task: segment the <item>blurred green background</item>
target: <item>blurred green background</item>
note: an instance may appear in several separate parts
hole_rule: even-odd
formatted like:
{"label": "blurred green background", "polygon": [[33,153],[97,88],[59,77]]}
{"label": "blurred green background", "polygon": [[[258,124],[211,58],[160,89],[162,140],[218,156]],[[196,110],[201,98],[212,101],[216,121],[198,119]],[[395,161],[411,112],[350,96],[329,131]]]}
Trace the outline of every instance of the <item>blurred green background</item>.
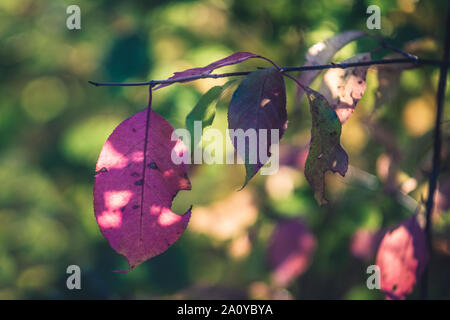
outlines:
{"label": "blurred green background", "polygon": [[[301,0],[111,1],[1,0],[0,7],[0,299],[184,298],[333,299],[383,299],[381,293],[366,289],[366,269],[375,259],[359,259],[350,251],[352,235],[359,229],[375,230],[392,226],[409,216],[426,195],[426,182],[430,164],[438,68],[430,67],[406,71],[401,75],[398,94],[380,107],[375,120],[368,125],[367,117],[374,108],[378,81],[376,70],[369,70],[367,90],[354,115],[343,127],[342,143],[349,155],[352,175],[344,179],[330,175],[327,181],[329,206],[319,209],[300,168],[287,161],[274,176],[256,176],[243,191],[237,192],[245,177],[243,165],[194,166],[190,174],[193,190],[179,193],[174,203],[174,211],[182,213],[192,204],[194,208],[190,225],[179,241],[166,252],[144,263],[128,274],[116,274],[113,270],[127,268],[126,260],[112,250],[101,235],[93,214],[92,191],[96,159],[106,139],[118,123],[147,106],[147,87],[92,87],[87,81],[138,81],[167,78],[175,71],[204,65],[238,51],[250,51],[266,56],[283,66],[302,66],[307,47],[348,29],[366,30],[366,6],[377,3],[382,11],[382,29],[373,32],[387,38],[391,44],[401,47],[410,40],[425,39],[426,45],[419,56],[440,59],[447,1],[399,0],[368,1],[346,0]],[[286,287],[275,286],[267,259],[267,248],[275,225],[286,218],[302,219],[317,237],[317,247],[309,268]],[[450,299],[449,170],[448,117],[450,90],[447,90],[444,128],[445,142],[441,184],[435,213],[435,237],[430,280],[430,298]],[[184,119],[203,93],[213,85],[225,83],[225,79],[171,85],[153,94],[153,107],[176,128],[184,127]],[[302,147],[308,140],[310,121],[309,108],[303,98],[300,109],[295,108],[295,86],[287,80],[289,127],[281,143],[289,150]],[[379,46],[371,39],[362,39],[346,46],[336,57],[337,61]],[[66,267],[72,264],[80,265],[82,272],[82,290],[67,290],[66,285]],[[81,30],[67,30],[66,9],[71,3],[81,7]],[[213,127],[224,129],[230,92],[221,100]],[[268,66],[264,61],[252,60],[220,71],[247,70]],[[382,51],[373,56],[379,58],[390,52]]]}

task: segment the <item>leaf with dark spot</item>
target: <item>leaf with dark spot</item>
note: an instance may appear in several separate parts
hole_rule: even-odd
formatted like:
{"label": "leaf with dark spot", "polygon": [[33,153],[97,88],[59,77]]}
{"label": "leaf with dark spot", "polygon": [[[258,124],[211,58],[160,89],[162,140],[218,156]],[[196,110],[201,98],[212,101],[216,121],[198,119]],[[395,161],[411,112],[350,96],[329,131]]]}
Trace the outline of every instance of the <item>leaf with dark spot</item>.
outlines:
{"label": "leaf with dark spot", "polygon": [[[246,167],[246,176],[243,188],[248,182],[268,160],[271,154],[269,150],[271,146],[272,139],[271,134],[272,129],[278,130],[277,135],[278,139],[281,139],[287,127],[286,94],[284,80],[281,73],[275,69],[262,69],[250,73],[241,83],[234,93],[231,100],[228,112],[228,128],[235,130],[242,129],[244,133],[249,132],[254,128],[256,131],[256,139],[253,139],[253,146],[250,137],[242,137],[246,141],[239,148],[240,139],[232,137],[230,132],[233,145],[243,159]],[[266,132],[258,131],[261,129],[266,129]],[[262,153],[266,159],[261,158]]]}
{"label": "leaf with dark spot", "polygon": [[404,299],[406,295],[411,293],[414,287],[419,280],[429,260],[429,252],[427,248],[425,233],[420,223],[419,223],[421,216],[415,214],[404,221],[394,229],[386,233],[379,246],[376,261],[377,266],[380,268],[380,279],[381,289],[386,295],[386,299]]}
{"label": "leaf with dark spot", "polygon": [[148,168],[156,170],[158,169],[158,167],[155,162],[151,162],[148,164]]}
{"label": "leaf with dark spot", "polygon": [[[112,248],[127,258],[130,267],[128,271],[146,260],[167,250],[180,236],[187,226],[191,214],[190,209],[183,215],[178,215],[171,211],[172,200],[179,190],[190,190],[190,183],[186,176],[187,169],[184,164],[176,165],[172,162],[171,155],[173,149],[179,156],[187,150],[181,140],[171,141],[173,128],[165,119],[153,111],[149,102],[149,107],[122,122],[109,137],[102,150],[97,163],[97,169],[106,167],[108,171],[96,176],[94,188],[94,208],[96,219],[102,233],[109,242]],[[147,168],[152,162],[160,169],[152,170]],[[135,173],[139,173],[142,179],[136,180]],[[132,133],[131,128],[135,128],[137,133]]]}
{"label": "leaf with dark spot", "polygon": [[324,196],[325,172],[328,171],[337,172],[344,176],[348,168],[348,156],[340,144],[341,124],[334,110],[330,106],[326,99],[319,93],[306,87],[312,118],[311,141],[308,156],[305,165],[305,176],[307,180],[314,192],[315,197],[319,204],[323,205],[327,203]]}

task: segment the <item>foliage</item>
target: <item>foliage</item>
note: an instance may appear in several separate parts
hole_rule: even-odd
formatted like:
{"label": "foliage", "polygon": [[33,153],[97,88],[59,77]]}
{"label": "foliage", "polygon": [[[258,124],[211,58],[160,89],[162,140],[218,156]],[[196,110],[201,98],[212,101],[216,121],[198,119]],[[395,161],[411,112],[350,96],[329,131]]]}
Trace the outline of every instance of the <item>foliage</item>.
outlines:
{"label": "foliage", "polygon": [[[112,269],[127,269],[126,260],[109,248],[94,219],[92,189],[95,179],[95,161],[109,135],[125,119],[132,117],[141,122],[147,112],[148,92],[145,87],[93,88],[87,80],[136,81],[168,78],[175,70],[187,70],[219,60],[235,52],[253,52],[269,57],[280,66],[300,66],[308,63],[307,49],[346,30],[365,29],[367,1],[258,1],[200,1],[144,2],[78,1],[82,11],[82,31],[70,31],[65,28],[65,9],[69,2],[2,0],[0,4],[0,57],[0,146],[2,156],[0,160],[0,298],[223,298],[278,298],[379,299],[385,296],[378,291],[365,288],[367,265],[374,264],[379,235],[363,249],[368,255],[354,254],[352,240],[361,229],[374,235],[401,224],[413,215],[427,192],[438,70],[432,67],[414,68],[410,66],[391,72],[398,65],[380,66],[367,70],[365,91],[352,115],[342,126],[339,143],[349,156],[349,167],[344,179],[332,174],[324,175],[329,206],[319,206],[303,172],[312,124],[307,98],[295,99],[298,90],[294,81],[286,81],[286,108],[290,121],[280,146],[281,167],[277,174],[265,177],[256,174],[241,192],[245,166],[192,166],[187,170],[193,190],[180,191],[168,206],[173,213],[184,213],[193,205],[189,226],[179,240],[165,252],[154,257],[125,275],[114,273]],[[445,3],[440,1],[384,1],[378,1],[383,13],[381,35],[394,45],[423,58],[439,59],[444,21]],[[430,298],[450,299],[450,279],[448,182],[449,176],[448,117],[444,117],[444,136],[443,165],[434,217],[434,239],[430,278]],[[227,83],[224,78],[200,80],[171,85],[154,93],[152,110],[175,128],[183,127],[187,116],[210,88]],[[276,281],[282,263],[271,260],[270,246],[297,238],[308,239],[309,247],[293,246],[292,278],[279,287]],[[373,39],[356,33],[320,63],[344,61],[358,53],[369,52],[379,44]],[[228,128],[227,115],[231,90],[226,90],[217,103],[209,104],[207,116],[199,113],[198,118],[221,130]],[[225,66],[219,72],[247,71],[275,67],[262,58],[252,58]],[[78,264],[82,271],[82,291],[69,291],[65,286],[67,265]],[[313,73],[299,72],[299,82],[326,96],[320,85],[322,77],[306,82],[300,78]],[[287,239],[277,239],[287,220],[290,226]],[[372,59],[388,57],[389,51],[371,52]],[[448,111],[450,93],[447,89],[445,115]],[[409,297],[418,297],[416,287]]]}

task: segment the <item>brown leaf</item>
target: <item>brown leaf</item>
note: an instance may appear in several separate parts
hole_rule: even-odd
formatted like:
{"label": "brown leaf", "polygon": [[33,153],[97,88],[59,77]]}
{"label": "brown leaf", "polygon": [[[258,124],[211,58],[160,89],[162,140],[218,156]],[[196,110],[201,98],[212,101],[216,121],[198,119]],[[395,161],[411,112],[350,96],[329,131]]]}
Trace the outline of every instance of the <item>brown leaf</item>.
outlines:
{"label": "brown leaf", "polygon": [[[343,47],[350,42],[355,40],[367,34],[366,33],[358,30],[350,30],[334,36],[324,41],[317,43],[308,49],[304,66],[311,66],[320,65],[328,63],[335,54]],[[301,72],[300,77],[297,79],[305,86],[309,86],[320,72],[319,70],[314,70],[312,71],[307,71]],[[304,89],[299,88],[297,94],[298,102],[304,94]]]}
{"label": "brown leaf", "polygon": [[[321,87],[319,91],[325,96],[335,111],[342,124],[352,115],[357,104],[362,97],[366,88],[366,77],[368,66],[362,66],[343,69],[330,69],[325,73]],[[370,53],[361,53],[363,54],[358,54],[340,63],[353,63],[366,61],[370,61],[371,57]]]}

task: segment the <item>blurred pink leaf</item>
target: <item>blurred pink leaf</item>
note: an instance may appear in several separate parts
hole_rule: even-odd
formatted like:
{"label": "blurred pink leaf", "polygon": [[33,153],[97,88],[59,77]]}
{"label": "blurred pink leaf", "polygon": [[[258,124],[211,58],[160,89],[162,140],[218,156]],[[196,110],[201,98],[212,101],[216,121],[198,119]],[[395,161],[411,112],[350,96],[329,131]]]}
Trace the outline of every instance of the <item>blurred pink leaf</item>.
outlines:
{"label": "blurred pink leaf", "polygon": [[306,271],[310,264],[316,248],[316,238],[308,229],[304,223],[296,219],[289,219],[281,222],[277,225],[271,237],[268,250],[268,257],[269,263],[272,269],[273,280],[276,285],[282,287],[286,287],[294,280]]}
{"label": "blurred pink leaf", "polygon": [[245,132],[250,129],[254,129],[256,134],[255,145],[250,144],[250,139],[245,139],[245,144],[244,148],[238,148],[241,143],[237,137],[232,135],[230,130],[230,135],[233,145],[244,161],[246,170],[246,176],[243,188],[249,181],[268,160],[271,154],[270,149],[273,138],[272,130],[274,129],[279,131],[274,131],[278,140],[282,137],[287,127],[286,95],[284,79],[281,73],[275,69],[264,69],[252,72],[244,79],[234,93],[228,111],[228,129],[235,131],[241,129]]}
{"label": "blurred pink leaf", "polygon": [[129,263],[130,270],[144,261],[165,251],[179,238],[187,226],[191,214],[190,209],[183,215],[174,214],[170,209],[173,199],[179,190],[190,190],[190,184],[184,164],[176,165],[171,161],[171,153],[173,148],[180,156],[186,149],[181,140],[175,141],[171,140],[173,128],[165,119],[153,111],[149,103],[148,108],[134,115],[121,123],[108,138],[102,150],[97,163],[94,190],[94,207],[95,215],[101,231],[114,250],[126,257]]}
{"label": "blurred pink leaf", "polygon": [[298,169],[302,171],[304,170],[305,164],[309,151],[309,142],[307,145],[301,146],[288,144],[284,144],[280,145],[279,155],[280,159],[279,161],[281,165],[289,166]]}
{"label": "blurred pink leaf", "polygon": [[411,293],[415,285],[419,280],[429,259],[429,253],[426,244],[426,239],[424,231],[418,222],[418,216],[414,215],[407,219],[394,229],[386,233],[379,247],[376,260],[376,263],[380,269],[381,277],[381,289],[386,295],[386,299],[404,299],[407,294]]}
{"label": "blurred pink leaf", "polygon": [[[250,58],[260,57],[261,56],[248,52],[238,52],[231,55],[220,60],[214,62],[204,67],[188,69],[181,72],[174,72],[173,76],[168,79],[172,80],[176,80],[182,78],[193,76],[203,75],[208,74],[218,68],[239,63],[244,61]],[[162,84],[155,88],[155,90],[171,85],[169,84]]]}
{"label": "blurred pink leaf", "polygon": [[351,240],[351,245],[350,247],[352,255],[357,258],[366,261],[368,261],[374,258],[379,245],[385,233],[385,230],[372,230],[361,228],[356,231],[353,236]]}

